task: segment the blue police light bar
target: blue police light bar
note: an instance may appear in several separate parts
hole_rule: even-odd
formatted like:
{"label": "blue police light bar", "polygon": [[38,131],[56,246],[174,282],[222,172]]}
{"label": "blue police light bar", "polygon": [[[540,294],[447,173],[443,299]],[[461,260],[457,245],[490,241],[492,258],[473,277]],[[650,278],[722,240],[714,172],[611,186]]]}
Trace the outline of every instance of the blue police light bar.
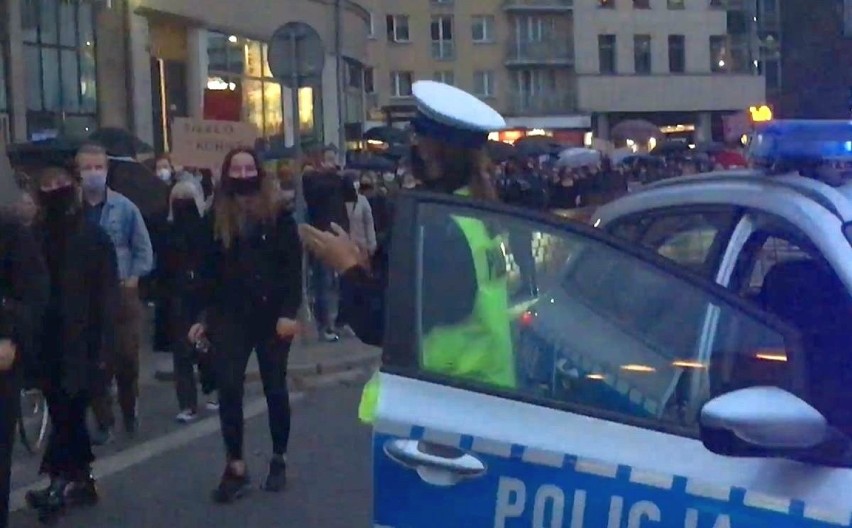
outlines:
{"label": "blue police light bar", "polygon": [[779,120],[759,125],[752,138],[747,157],[758,165],[769,166],[779,163],[814,162],[821,163],[833,161],[852,162],[852,121],[838,120]]}

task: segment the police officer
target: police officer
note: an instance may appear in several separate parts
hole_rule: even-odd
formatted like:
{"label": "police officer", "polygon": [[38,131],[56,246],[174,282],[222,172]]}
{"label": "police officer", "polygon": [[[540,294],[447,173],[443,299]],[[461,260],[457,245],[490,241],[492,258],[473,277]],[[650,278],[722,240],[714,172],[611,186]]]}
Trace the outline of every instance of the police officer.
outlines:
{"label": "police officer", "polygon": [[[442,300],[439,295],[429,295],[422,306],[423,368],[447,375],[475,380],[506,388],[517,385],[508,313],[508,297],[501,237],[481,220],[459,216],[449,216],[441,221],[425,226],[423,245],[423,289],[429,291],[442,290],[453,297]],[[494,109],[470,94],[452,86],[431,81],[419,81],[412,87],[418,110],[413,123],[415,135],[411,167],[421,167],[416,176],[425,190],[486,200],[497,200],[487,170],[488,159],[485,150],[489,132],[505,128],[506,122]],[[338,225],[326,232],[304,225],[299,228],[305,247],[315,256],[337,270],[355,293],[341,306],[351,326],[361,340],[372,345],[381,345],[384,319],[383,293],[387,282],[387,252],[380,248],[372,265]],[[359,414],[363,421],[372,422],[379,393],[377,377],[365,387]],[[448,273],[447,262],[452,265],[452,273]]]}

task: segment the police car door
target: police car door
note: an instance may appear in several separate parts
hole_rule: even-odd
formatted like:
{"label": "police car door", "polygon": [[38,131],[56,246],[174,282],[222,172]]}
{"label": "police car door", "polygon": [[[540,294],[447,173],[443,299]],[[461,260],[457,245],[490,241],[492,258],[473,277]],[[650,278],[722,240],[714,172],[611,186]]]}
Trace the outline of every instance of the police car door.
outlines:
{"label": "police car door", "polygon": [[[375,526],[399,528],[439,527],[702,528],[849,526],[852,519],[852,475],[848,431],[834,428],[810,402],[799,335],[791,328],[751,307],[716,285],[697,278],[656,255],[629,246],[592,228],[501,206],[476,204],[451,197],[414,194],[399,197],[393,235],[385,346],[373,441]],[[453,226],[476,221],[502,239],[503,269],[490,257],[488,275],[505,281],[509,303],[483,294],[483,286],[465,286],[459,278],[482,282],[487,276],[471,272],[470,248],[465,255],[462,229],[453,237]],[[511,327],[512,384],[492,373],[506,371],[499,339],[488,339],[501,322]],[[429,349],[435,331],[451,335],[451,351]],[[719,313],[711,331],[704,321],[710,306]],[[701,361],[698,350],[713,342],[709,359]],[[690,383],[691,377],[702,374],[710,383]],[[445,360],[436,364],[428,355],[437,353]],[[849,409],[849,395],[837,395]],[[474,237],[466,237],[469,247],[478,246]]]}

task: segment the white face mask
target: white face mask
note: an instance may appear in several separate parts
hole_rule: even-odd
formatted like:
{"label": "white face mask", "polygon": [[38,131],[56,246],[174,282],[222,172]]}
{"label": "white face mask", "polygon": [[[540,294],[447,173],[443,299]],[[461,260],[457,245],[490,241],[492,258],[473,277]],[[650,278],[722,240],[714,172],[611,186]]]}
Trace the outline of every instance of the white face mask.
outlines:
{"label": "white face mask", "polygon": [[392,173],[385,173],[383,176],[383,180],[387,183],[393,183],[395,179],[395,175]]}
{"label": "white face mask", "polygon": [[157,175],[161,180],[165,181],[169,181],[171,178],[172,174],[170,169],[166,168],[162,168],[157,170]]}
{"label": "white face mask", "polygon": [[356,181],[354,183],[353,181],[353,186],[356,191],[359,191],[360,187],[360,182]]}
{"label": "white face mask", "polygon": [[90,192],[101,191],[106,187],[107,173],[106,171],[98,170],[85,170],[80,173],[82,182],[82,186],[85,191]]}

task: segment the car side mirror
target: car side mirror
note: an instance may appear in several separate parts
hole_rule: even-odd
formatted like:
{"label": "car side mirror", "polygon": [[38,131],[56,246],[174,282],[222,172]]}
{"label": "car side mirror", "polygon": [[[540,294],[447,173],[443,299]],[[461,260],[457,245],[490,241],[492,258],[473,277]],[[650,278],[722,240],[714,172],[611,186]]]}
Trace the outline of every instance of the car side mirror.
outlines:
{"label": "car side mirror", "polygon": [[[749,453],[749,448],[764,451],[794,451],[811,449],[825,442],[830,437],[830,428],[825,417],[817,410],[796,396],[778,387],[758,386],[738,390],[716,397],[704,405],[700,414],[703,444],[713,451],[728,455],[752,456],[757,453]],[[736,440],[745,445],[740,449],[730,446],[731,442],[723,442],[727,447],[720,447],[719,439],[725,437]]]}

